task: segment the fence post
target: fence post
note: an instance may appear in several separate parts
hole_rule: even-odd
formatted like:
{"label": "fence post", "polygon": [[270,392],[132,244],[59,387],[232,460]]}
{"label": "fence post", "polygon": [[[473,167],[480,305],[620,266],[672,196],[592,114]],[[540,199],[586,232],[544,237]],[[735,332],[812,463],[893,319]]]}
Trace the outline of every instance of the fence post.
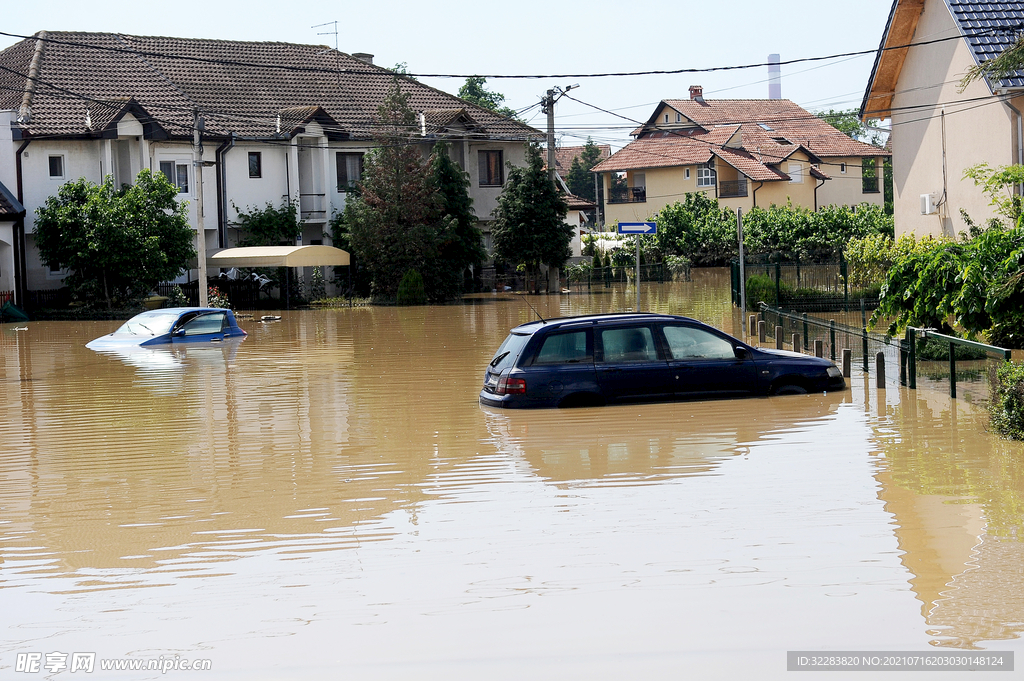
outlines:
{"label": "fence post", "polygon": [[908,349],[908,381],[910,389],[916,389],[916,340],[913,327],[908,327],[907,331]]}
{"label": "fence post", "polygon": [[899,351],[899,381],[900,385],[907,385],[907,345],[909,341],[905,338],[900,340]]}
{"label": "fence post", "polygon": [[808,328],[808,315],[805,311],[802,316],[803,322],[803,338],[805,339],[805,343],[809,345],[810,338]]}
{"label": "fence post", "polygon": [[781,266],[780,262],[776,262],[775,266],[776,275],[775,279],[776,289],[776,307],[781,310],[783,302],[781,298]]}
{"label": "fence post", "polygon": [[817,338],[814,342],[814,355],[819,358],[822,358],[824,353],[823,350],[823,341]]}
{"label": "fence post", "polygon": [[836,361],[836,323],[834,319],[831,319],[829,323],[830,323],[830,358],[833,362]]}
{"label": "fence post", "polygon": [[783,335],[784,331],[782,326],[777,325],[775,328],[775,333],[776,349],[783,349]]}
{"label": "fence post", "polygon": [[883,390],[885,386],[885,360],[883,351],[880,351],[876,353],[875,361],[876,367],[876,387]]}
{"label": "fence post", "polygon": [[792,344],[794,352],[802,352],[801,343],[801,337],[799,333],[792,333]]}
{"label": "fence post", "polygon": [[763,320],[759,320],[757,324],[759,343],[764,344],[766,341],[766,322]]}
{"label": "fence post", "polygon": [[756,330],[756,315],[752,314],[748,316],[748,333],[752,338],[755,334]]}
{"label": "fence post", "polygon": [[843,376],[846,378],[850,378],[852,371],[852,350],[848,348],[844,348],[842,352],[842,366]]}
{"label": "fence post", "polygon": [[844,257],[843,259],[841,255],[840,265],[844,286],[844,311],[849,312],[849,297],[848,274],[848,267]]}
{"label": "fence post", "polygon": [[956,369],[955,350],[955,346],[953,343],[949,343],[949,358],[950,380],[950,397],[956,399],[957,395],[956,386]]}

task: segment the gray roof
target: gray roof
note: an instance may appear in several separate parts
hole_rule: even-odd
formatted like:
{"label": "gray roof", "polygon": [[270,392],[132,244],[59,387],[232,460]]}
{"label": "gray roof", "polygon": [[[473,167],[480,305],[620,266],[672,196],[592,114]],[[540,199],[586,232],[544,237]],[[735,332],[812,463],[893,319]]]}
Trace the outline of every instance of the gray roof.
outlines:
{"label": "gray roof", "polygon": [[[133,36],[109,33],[41,32],[0,52],[0,109],[15,109],[21,114],[25,136],[93,137],[110,135],[117,121],[128,112],[142,120],[149,138],[190,138],[194,109],[203,112],[208,136],[226,136],[232,132],[244,137],[271,139],[299,134],[302,123],[316,120],[336,139],[369,139],[375,124],[378,108],[396,80],[396,73],[324,46],[281,43]],[[414,111],[463,110],[476,125],[471,136],[514,141],[542,136],[535,129],[408,78],[397,77],[403,93]]]}
{"label": "gray roof", "polygon": [[3,183],[0,183],[0,220],[15,220],[25,214],[25,208],[17,199],[6,187]]}
{"label": "gray roof", "polygon": [[[983,2],[976,0],[946,0],[949,8],[974,56],[976,62],[980,64],[997,56],[1016,41],[1024,31],[1024,2]],[[1015,75],[1000,82],[998,88],[1024,88],[1024,71],[1018,71]]]}

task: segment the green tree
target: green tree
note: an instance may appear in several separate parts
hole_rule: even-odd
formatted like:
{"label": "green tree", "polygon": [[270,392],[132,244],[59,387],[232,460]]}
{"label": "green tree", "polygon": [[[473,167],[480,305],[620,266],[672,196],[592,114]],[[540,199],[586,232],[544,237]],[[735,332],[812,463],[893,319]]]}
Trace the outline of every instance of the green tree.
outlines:
{"label": "green tree", "polygon": [[844,134],[855,140],[862,141],[877,147],[883,147],[882,132],[876,129],[880,121],[876,119],[868,119],[866,124],[860,120],[859,109],[850,109],[842,110],[828,109],[830,110],[816,112],[815,116],[823,120]]}
{"label": "green tree", "polygon": [[999,214],[1009,219],[1011,225],[1016,225],[1020,219],[1022,212],[1022,197],[1015,191],[1024,181],[1024,165],[1017,164],[992,168],[985,161],[966,169],[964,173],[964,178],[970,178],[990,197],[990,204],[996,209]]}
{"label": "green tree", "polygon": [[437,261],[440,240],[437,228],[440,203],[419,146],[411,141],[417,133],[416,117],[400,87],[400,81],[396,78],[390,91],[378,110],[378,122],[374,131],[375,148],[366,157],[358,195],[349,198],[346,207],[345,222],[348,226],[350,246],[369,275],[373,295],[394,300],[401,279],[407,271],[414,269],[421,273],[430,271]]}
{"label": "green tree", "polygon": [[486,89],[486,78],[478,76],[468,77],[458,93],[458,97],[475,105],[515,120],[519,120],[517,113],[513,110],[502,105],[505,99],[503,94]]}
{"label": "green tree", "polygon": [[595,193],[594,175],[589,171],[601,160],[601,150],[589,137],[582,152],[573,159],[565,179],[570,192],[575,195],[593,202],[598,203],[598,197]]}
{"label": "green tree", "polygon": [[282,241],[293,242],[301,232],[301,226],[298,221],[296,205],[288,203],[276,209],[269,201],[264,209],[249,209],[246,213],[233,204],[238,217],[237,224],[244,234],[238,239],[238,246],[278,246]]}
{"label": "green tree", "polygon": [[526,167],[509,167],[508,178],[494,213],[495,221],[492,230],[495,258],[526,267],[528,275],[536,277],[541,263],[553,267],[562,267],[569,257],[573,228],[565,222],[568,206],[551,181],[544,167],[539,146],[529,142],[526,146]]}
{"label": "green tree", "polygon": [[441,232],[445,236],[439,247],[439,262],[435,272],[439,280],[433,285],[434,291],[443,289],[455,295],[465,289],[462,274],[470,265],[479,271],[486,256],[483,244],[483,237],[472,207],[473,202],[469,195],[470,180],[468,175],[449,155],[446,142],[438,142],[434,148],[429,167],[430,180],[436,190],[441,216]]}
{"label": "green tree", "polygon": [[193,231],[188,222],[186,204],[177,202],[178,191],[161,173],[153,174],[147,169],[139,173],[134,184],[116,188],[112,177],[108,175],[100,186],[83,179],[65,184],[36,211],[35,240],[44,264],[61,267],[70,271],[64,282],[82,300],[102,299],[110,309],[114,303],[127,304],[151,291],[159,282],[173,279],[185,271],[188,261],[196,256]]}
{"label": "green tree", "polygon": [[687,193],[683,202],[677,202],[662,209],[656,217],[658,232],[654,238],[658,250],[665,256],[685,256],[696,266],[716,266],[726,264],[730,258],[735,257],[738,247],[735,212],[720,207],[717,200],[709,197],[703,192]]}

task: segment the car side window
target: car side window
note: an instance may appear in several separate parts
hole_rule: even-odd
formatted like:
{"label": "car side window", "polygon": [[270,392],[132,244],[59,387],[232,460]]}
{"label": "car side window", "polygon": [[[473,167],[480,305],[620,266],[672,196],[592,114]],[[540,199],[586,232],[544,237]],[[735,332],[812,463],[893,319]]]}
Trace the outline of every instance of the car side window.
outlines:
{"label": "car side window", "polygon": [[630,327],[606,329],[600,331],[603,354],[603,362],[608,363],[631,362],[644,362],[657,360],[657,351],[652,331],[647,327]]}
{"label": "car side window", "polygon": [[189,321],[180,328],[186,336],[219,333],[222,331],[226,320],[226,313],[213,313],[198,316]]}
{"label": "car side window", "polygon": [[664,326],[663,331],[672,359],[732,359],[736,357],[733,344],[718,336],[701,329],[684,326]]}
{"label": "car side window", "polygon": [[592,362],[592,354],[587,342],[587,331],[582,330],[573,332],[553,334],[545,338],[533,364],[537,365],[542,364],[547,365],[554,364]]}

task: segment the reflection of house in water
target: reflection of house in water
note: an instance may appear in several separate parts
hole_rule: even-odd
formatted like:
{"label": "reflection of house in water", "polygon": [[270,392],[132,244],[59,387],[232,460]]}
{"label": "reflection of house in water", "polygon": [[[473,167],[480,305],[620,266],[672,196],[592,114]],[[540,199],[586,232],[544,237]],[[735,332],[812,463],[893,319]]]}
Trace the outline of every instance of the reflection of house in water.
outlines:
{"label": "reflection of house in water", "polygon": [[1018,638],[1024,630],[1024,547],[1019,532],[1024,522],[1020,512],[1024,498],[1024,472],[1020,467],[1020,446],[979,431],[977,420],[959,413],[960,425],[949,397],[927,392],[919,399],[915,398],[893,408],[899,438],[886,434],[884,468],[876,475],[886,510],[894,515],[895,532],[904,566],[911,572],[910,586],[922,604],[922,614],[935,646],[967,649],[988,647],[982,642]]}

